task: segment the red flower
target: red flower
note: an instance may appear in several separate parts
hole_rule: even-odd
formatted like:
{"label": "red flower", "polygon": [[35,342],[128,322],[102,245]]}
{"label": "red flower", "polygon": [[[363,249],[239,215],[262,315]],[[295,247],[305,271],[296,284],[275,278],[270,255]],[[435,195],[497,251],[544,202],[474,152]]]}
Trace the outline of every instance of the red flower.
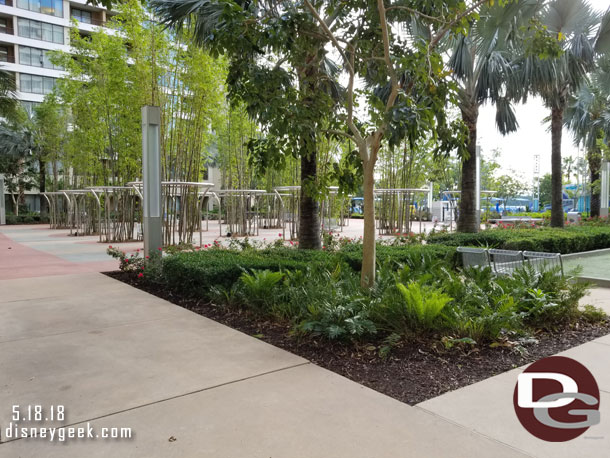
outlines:
{"label": "red flower", "polygon": [[144,274],[143,273],[139,273],[138,276],[138,278],[143,278]]}
{"label": "red flower", "polygon": [[146,256],[146,259],[150,259],[150,256]]}
{"label": "red flower", "polygon": [[159,247],[158,250],[161,251],[162,251],[162,247]]}
{"label": "red flower", "polygon": [[282,233],[279,233],[278,236],[281,237],[282,237]]}

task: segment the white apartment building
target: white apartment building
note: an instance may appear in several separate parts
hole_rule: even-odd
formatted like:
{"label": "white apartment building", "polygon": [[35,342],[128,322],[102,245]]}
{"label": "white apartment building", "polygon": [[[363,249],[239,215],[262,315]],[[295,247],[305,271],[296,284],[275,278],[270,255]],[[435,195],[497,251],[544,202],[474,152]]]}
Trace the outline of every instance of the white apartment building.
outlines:
{"label": "white apartment building", "polygon": [[50,62],[47,52],[53,50],[70,51],[69,43],[71,18],[77,19],[79,31],[82,35],[89,34],[96,28],[104,25],[111,15],[105,8],[88,5],[85,0],[0,0],[0,67],[15,74],[17,89],[17,97],[29,111],[34,105],[43,101],[45,95],[52,91],[57,78],[64,76],[65,72]]}

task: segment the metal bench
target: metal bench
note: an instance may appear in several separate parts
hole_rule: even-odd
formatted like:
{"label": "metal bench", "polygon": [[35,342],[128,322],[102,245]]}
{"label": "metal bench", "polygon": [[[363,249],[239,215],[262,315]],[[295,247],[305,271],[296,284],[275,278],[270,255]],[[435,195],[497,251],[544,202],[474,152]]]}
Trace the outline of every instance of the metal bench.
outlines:
{"label": "metal bench", "polygon": [[524,259],[523,252],[521,251],[494,249],[489,249],[488,251],[493,268],[497,274],[512,274],[514,270],[523,265]]}
{"label": "metal bench", "polygon": [[503,275],[511,274],[518,268],[522,266],[526,263],[534,268],[535,271],[542,272],[557,269],[563,277],[564,273],[562,258],[560,253],[552,253],[525,251],[463,247],[458,247],[457,251],[461,254],[463,267],[491,267],[496,274]]}
{"label": "metal bench", "polygon": [[563,277],[564,273],[562,257],[560,253],[533,252],[529,251],[523,251],[524,260],[534,267],[536,271],[541,272],[549,270],[558,269]]}
{"label": "metal bench", "polygon": [[478,248],[462,247],[458,247],[457,250],[462,256],[462,261],[463,267],[490,267],[490,262],[488,253],[488,249]]}

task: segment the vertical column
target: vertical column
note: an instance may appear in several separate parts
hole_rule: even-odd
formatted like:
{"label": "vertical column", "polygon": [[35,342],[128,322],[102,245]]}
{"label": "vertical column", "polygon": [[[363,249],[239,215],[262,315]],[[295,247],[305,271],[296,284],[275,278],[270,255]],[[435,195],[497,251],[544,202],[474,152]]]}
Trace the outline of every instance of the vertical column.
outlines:
{"label": "vertical column", "polygon": [[4,179],[1,175],[0,178],[0,225],[2,225],[6,224],[5,213],[5,204],[4,183]]}
{"label": "vertical column", "polygon": [[476,147],[476,178],[475,195],[475,199],[476,219],[479,226],[481,222],[481,148],[478,144]]}
{"label": "vertical column", "polygon": [[160,140],[160,107],[144,106],[142,110],[142,126],[143,178],[143,224],[144,250],[146,254],[154,253],[162,247],[162,219],[161,175]]}
{"label": "vertical column", "polygon": [[600,194],[601,202],[600,217],[608,217],[609,213],[610,189],[610,162],[604,161],[601,168],[601,192]]}

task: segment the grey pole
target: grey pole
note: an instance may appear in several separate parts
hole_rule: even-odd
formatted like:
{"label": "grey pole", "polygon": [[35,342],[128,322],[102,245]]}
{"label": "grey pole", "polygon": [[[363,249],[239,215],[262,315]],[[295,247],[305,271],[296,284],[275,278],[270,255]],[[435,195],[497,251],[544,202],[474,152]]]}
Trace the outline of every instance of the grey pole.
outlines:
{"label": "grey pole", "polygon": [[608,217],[609,213],[610,189],[610,162],[603,160],[601,170],[601,204],[600,217]]}
{"label": "grey pole", "polygon": [[149,254],[157,252],[162,248],[162,211],[161,178],[160,137],[160,107],[144,106],[141,111],[142,115],[143,186],[143,223],[144,253]]}
{"label": "grey pole", "polygon": [[4,179],[1,175],[0,178],[0,225],[4,225],[6,224],[5,209],[5,204],[4,183]]}
{"label": "grey pole", "polygon": [[475,199],[476,219],[478,227],[480,228],[481,220],[481,148],[478,144],[476,147],[476,174],[475,195]]}

